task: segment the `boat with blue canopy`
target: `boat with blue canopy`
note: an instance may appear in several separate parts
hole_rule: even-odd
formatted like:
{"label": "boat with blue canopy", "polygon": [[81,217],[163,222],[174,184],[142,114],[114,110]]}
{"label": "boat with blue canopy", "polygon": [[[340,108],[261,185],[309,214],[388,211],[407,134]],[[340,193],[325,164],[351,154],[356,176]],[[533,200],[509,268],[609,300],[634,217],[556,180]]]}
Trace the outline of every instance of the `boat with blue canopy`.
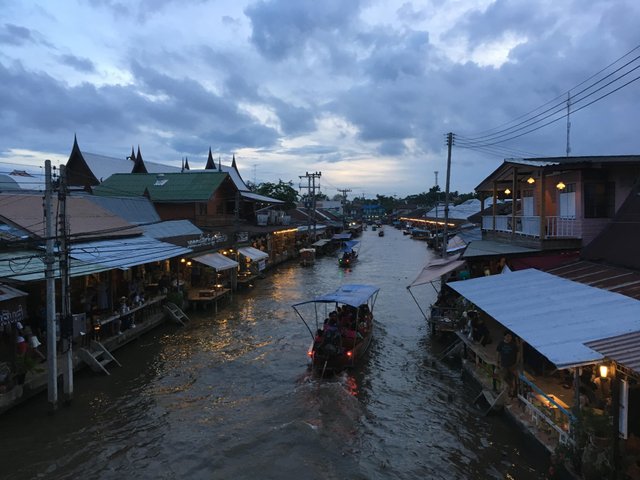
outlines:
{"label": "boat with blue canopy", "polygon": [[341,247],[339,251],[339,255],[338,262],[339,266],[345,268],[349,267],[356,263],[358,259],[358,247],[360,243],[358,240],[348,240],[343,242]]}
{"label": "boat with blue canopy", "polygon": [[334,292],[319,296],[292,306],[307,328],[312,338],[312,342],[307,352],[311,368],[322,375],[326,373],[336,373],[356,365],[364,356],[368,350],[373,336],[373,311],[379,290],[375,285],[349,284],[340,287]]}

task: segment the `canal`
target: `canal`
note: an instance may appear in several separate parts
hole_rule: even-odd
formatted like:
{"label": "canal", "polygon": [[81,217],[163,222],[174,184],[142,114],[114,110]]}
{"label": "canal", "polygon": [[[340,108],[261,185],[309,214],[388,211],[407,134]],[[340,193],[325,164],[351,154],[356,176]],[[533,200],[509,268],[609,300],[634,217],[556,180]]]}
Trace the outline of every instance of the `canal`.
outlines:
{"label": "canal", "polygon": [[[87,370],[77,374],[73,404],[47,415],[46,393],[0,417],[0,478],[13,479],[245,479],[542,479],[549,461],[542,450],[501,415],[484,416],[481,409],[472,405],[478,387],[462,379],[460,366],[436,361],[444,345],[430,338],[423,318],[405,288],[433,254],[423,244],[387,226],[383,238],[370,230],[363,233],[359,262],[350,270],[338,269],[336,256],[321,257],[314,267],[302,268],[293,262],[276,269],[246,292],[239,293],[217,315],[210,311],[190,313],[191,321],[184,329],[167,324],[115,353],[123,368],[111,367],[112,376],[100,376]],[[344,283],[370,283],[381,287],[375,310],[375,339],[368,357],[357,371],[326,380],[315,379],[306,369],[306,351],[311,337],[290,306]],[[425,306],[435,294],[430,286],[418,291]]]}

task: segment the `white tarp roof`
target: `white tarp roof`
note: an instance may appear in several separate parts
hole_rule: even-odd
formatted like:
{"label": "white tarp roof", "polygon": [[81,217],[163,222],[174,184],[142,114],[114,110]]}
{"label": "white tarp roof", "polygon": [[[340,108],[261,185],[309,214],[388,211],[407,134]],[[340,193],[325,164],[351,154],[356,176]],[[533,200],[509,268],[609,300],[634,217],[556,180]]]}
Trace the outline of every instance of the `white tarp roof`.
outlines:
{"label": "white tarp roof", "polygon": [[444,259],[440,258],[430,261],[421,271],[416,278],[408,287],[408,288],[425,284],[441,278],[441,276],[460,268],[465,264],[465,260],[458,260],[459,254],[453,257]]}
{"label": "white tarp roof", "polygon": [[601,354],[586,346],[585,343],[627,333],[640,331],[640,301],[623,295],[592,287],[533,269],[527,269],[504,274],[482,277],[464,281],[448,282],[449,286],[517,335],[547,358],[560,369],[597,362],[604,358]]}
{"label": "white tarp roof", "polygon": [[70,256],[87,264],[101,265],[112,269],[116,268],[125,269],[134,266],[168,259],[177,256],[191,253],[190,249],[157,240],[143,235],[136,237],[106,240],[71,245]]}
{"label": "white tarp roof", "polygon": [[262,251],[252,247],[242,247],[238,248],[238,252],[253,261],[257,261],[268,258],[268,254]]}
{"label": "white tarp roof", "polygon": [[198,262],[212,267],[218,271],[222,271],[238,267],[238,262],[235,261],[221,254],[217,253],[210,253],[191,258]]}

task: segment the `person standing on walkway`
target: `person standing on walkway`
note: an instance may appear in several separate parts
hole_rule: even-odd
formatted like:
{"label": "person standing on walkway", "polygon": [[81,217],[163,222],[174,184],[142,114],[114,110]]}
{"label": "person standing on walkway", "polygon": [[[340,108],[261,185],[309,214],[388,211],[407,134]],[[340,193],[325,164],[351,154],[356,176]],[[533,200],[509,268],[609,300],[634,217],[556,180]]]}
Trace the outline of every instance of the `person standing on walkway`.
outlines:
{"label": "person standing on walkway", "polygon": [[498,345],[496,349],[498,353],[498,366],[501,372],[501,376],[508,391],[510,397],[515,397],[517,392],[517,364],[518,348],[510,331],[505,331],[503,340]]}

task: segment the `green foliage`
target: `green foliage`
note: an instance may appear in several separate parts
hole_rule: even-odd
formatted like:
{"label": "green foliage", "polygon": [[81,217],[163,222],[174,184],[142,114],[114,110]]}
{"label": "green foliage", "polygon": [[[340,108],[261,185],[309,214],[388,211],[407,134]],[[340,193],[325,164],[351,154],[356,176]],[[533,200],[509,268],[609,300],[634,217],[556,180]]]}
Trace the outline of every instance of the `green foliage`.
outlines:
{"label": "green foliage", "polygon": [[279,180],[277,184],[269,182],[261,183],[255,187],[255,193],[277,199],[285,202],[283,209],[288,210],[294,208],[298,199],[298,192],[293,187],[293,181],[285,182]]}

